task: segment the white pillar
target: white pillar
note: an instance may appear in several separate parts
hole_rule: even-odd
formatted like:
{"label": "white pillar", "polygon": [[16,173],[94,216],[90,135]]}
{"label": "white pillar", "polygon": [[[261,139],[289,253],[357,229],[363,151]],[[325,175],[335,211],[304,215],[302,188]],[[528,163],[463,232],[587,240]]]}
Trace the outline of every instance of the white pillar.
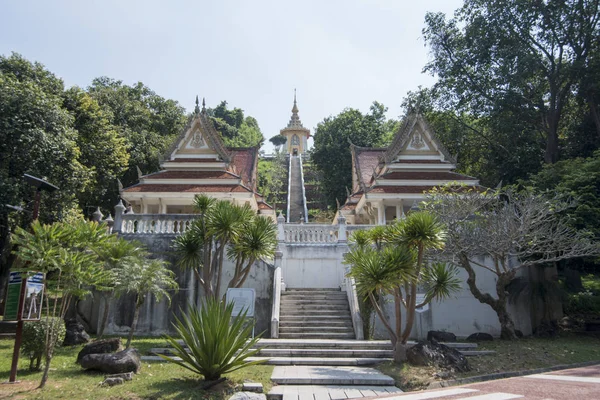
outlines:
{"label": "white pillar", "polygon": [[167,205],[164,203],[162,198],[159,198],[159,214],[167,214]]}
{"label": "white pillar", "polygon": [[377,208],[378,212],[378,220],[377,224],[380,225],[385,225],[385,207],[383,204],[383,202],[379,203],[379,204]]}

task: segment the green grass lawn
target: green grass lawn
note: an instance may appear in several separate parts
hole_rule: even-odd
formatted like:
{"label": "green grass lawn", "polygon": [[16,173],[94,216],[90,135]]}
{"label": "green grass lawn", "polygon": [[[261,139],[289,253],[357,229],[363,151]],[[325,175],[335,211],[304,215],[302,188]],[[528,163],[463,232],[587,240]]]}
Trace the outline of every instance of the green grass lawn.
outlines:
{"label": "green grass lawn", "polygon": [[[591,361],[600,361],[600,337],[571,334],[561,334],[560,337],[547,339],[537,338],[525,338],[513,341],[496,340],[492,342],[480,342],[477,349],[497,351],[495,355],[468,357],[472,370],[466,373],[460,373],[445,379],[452,379],[503,372],[518,371]],[[396,385],[404,390],[417,390],[425,388],[432,382],[441,379],[433,375],[438,371],[431,367],[415,367],[407,365],[399,366],[389,363],[384,363],[377,366],[381,371],[393,377],[396,381]]]}
{"label": "green grass lawn", "polygon": [[[87,372],[74,362],[82,346],[66,348],[58,348],[52,361],[48,382],[43,390],[36,389],[39,384],[42,372],[28,372],[29,361],[23,356],[19,361],[18,379],[22,382],[16,385],[0,385],[0,399],[117,399],[219,399],[228,398],[244,381],[261,382],[267,392],[270,388],[270,378],[273,366],[253,366],[227,375],[228,381],[217,386],[208,391],[199,390],[199,386],[202,382],[202,377],[173,364],[160,362],[143,362],[141,370],[132,381],[113,387],[104,387],[98,386],[105,376],[101,373]],[[0,382],[8,381],[14,340],[0,340]],[[140,338],[133,341],[133,346],[143,354],[153,347],[165,347],[165,341],[159,338]]]}

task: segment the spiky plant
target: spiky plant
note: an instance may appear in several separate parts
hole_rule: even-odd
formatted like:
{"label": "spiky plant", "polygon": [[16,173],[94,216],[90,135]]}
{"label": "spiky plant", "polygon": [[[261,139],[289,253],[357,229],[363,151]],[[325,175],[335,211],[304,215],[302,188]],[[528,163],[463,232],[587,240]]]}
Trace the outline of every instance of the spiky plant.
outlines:
{"label": "spiky plant", "polygon": [[206,298],[200,309],[193,307],[181,319],[177,318],[173,325],[177,333],[176,337],[166,336],[165,338],[172,347],[173,356],[160,355],[164,360],[178,365],[204,377],[205,381],[212,381],[220,379],[222,375],[253,365],[264,363],[264,360],[248,361],[248,358],[258,353],[258,349],[253,349],[261,336],[250,338],[253,326],[245,323],[246,312],[232,318],[233,308],[233,302],[225,306],[219,300],[212,298]]}

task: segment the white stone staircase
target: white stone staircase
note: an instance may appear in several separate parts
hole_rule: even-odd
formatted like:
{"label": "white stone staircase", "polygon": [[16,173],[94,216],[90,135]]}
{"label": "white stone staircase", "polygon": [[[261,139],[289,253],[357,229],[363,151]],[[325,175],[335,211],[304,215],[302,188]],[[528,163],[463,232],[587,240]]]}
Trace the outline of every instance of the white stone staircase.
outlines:
{"label": "white stone staircase", "polygon": [[289,289],[281,294],[279,337],[283,339],[355,339],[351,316],[348,303],[347,294],[339,289]]}

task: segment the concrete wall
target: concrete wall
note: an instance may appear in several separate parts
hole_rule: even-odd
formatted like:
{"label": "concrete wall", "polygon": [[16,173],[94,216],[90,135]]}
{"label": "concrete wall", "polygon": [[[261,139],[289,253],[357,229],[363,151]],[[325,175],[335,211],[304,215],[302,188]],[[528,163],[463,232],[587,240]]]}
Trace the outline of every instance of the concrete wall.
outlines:
{"label": "concrete wall", "polygon": [[[489,305],[480,303],[471,293],[466,282],[468,276],[464,269],[458,269],[459,277],[462,283],[460,292],[454,294],[452,298],[440,302],[434,301],[429,304],[429,310],[421,313],[417,313],[413,327],[411,337],[415,339],[425,339],[429,330],[434,330],[451,332],[460,337],[466,337],[475,332],[485,332],[498,337],[500,336],[500,325],[496,314]],[[521,330],[525,336],[532,333],[529,303],[524,299],[520,299],[517,304],[509,304],[508,309],[517,329]],[[496,298],[495,291],[496,275],[486,269],[475,267],[477,275],[477,285],[483,293],[489,293]],[[393,327],[395,322],[394,305],[391,295],[385,302],[384,310]],[[389,338],[388,333],[381,321],[377,320],[375,326],[375,338]],[[485,265],[490,265],[490,260],[481,259],[477,262],[485,262]],[[519,271],[518,276],[526,276],[526,271]],[[403,313],[403,325],[406,317]]]}
{"label": "concrete wall", "polygon": [[[173,333],[172,324],[176,317],[180,317],[190,303],[190,289],[193,290],[193,298],[198,305],[202,293],[192,271],[183,271],[176,266],[176,258],[171,249],[172,235],[122,235],[127,239],[136,239],[145,244],[155,257],[164,259],[170,262],[172,270],[176,273],[178,283],[180,288],[177,292],[173,292],[171,304],[164,300],[156,302],[154,298],[148,298],[141,309],[136,333],[140,335],[159,335],[167,333]],[[254,332],[259,333],[268,330],[270,326],[272,295],[272,287],[274,268],[271,264],[260,261],[253,266],[250,275],[242,287],[249,288],[254,288],[256,292],[255,313],[256,326]],[[134,310],[134,295],[128,295],[117,299],[111,298],[111,308],[105,334],[125,334],[129,332]],[[81,303],[79,309],[90,323],[92,332],[96,331],[102,317],[104,301],[100,293],[94,293],[94,296]],[[224,264],[224,271],[220,293],[225,295],[227,284],[233,275],[234,264],[227,260]]]}
{"label": "concrete wall", "polygon": [[291,244],[279,243],[279,250],[282,254],[282,278],[287,288],[331,288],[342,287],[344,280],[346,267],[343,263],[343,254],[348,251],[347,245],[343,243],[321,244]]}

